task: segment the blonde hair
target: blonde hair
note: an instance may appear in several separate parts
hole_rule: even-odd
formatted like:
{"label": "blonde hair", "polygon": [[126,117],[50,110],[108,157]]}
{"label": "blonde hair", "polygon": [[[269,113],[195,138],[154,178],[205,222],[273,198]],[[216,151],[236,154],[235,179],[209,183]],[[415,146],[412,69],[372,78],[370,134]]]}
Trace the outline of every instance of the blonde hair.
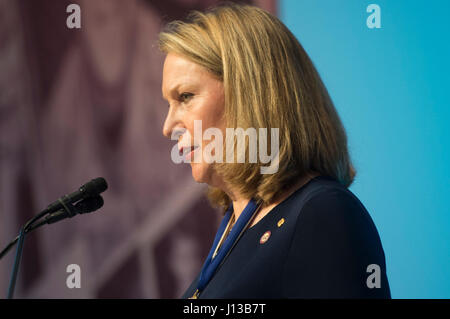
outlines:
{"label": "blonde hair", "polygon": [[[204,13],[196,11],[191,12],[185,22],[177,20],[169,23],[159,36],[159,47],[162,52],[179,54],[204,67],[223,82],[225,97],[224,119],[228,128],[268,128],[279,128],[279,167],[277,173],[264,175],[259,172],[263,163],[215,164],[215,169],[225,181],[239,191],[241,195],[263,201],[268,205],[301,177],[310,172],[315,172],[332,177],[347,187],[352,183],[355,175],[348,152],[346,133],[331,99],[312,62],[296,38],[279,19],[259,8],[247,5],[229,4],[213,8]],[[210,187],[209,198],[212,204],[226,208],[231,201],[227,194],[219,189]]]}

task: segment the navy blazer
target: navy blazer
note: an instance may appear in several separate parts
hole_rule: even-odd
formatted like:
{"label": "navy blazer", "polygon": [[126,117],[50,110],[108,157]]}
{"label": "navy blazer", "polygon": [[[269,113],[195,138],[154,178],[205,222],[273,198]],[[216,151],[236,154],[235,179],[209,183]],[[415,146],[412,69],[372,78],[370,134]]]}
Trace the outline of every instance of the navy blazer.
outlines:
{"label": "navy blazer", "polygon": [[[236,245],[199,296],[199,298],[379,298],[390,298],[390,290],[386,273],[385,256],[377,230],[367,210],[351,191],[330,177],[318,176],[307,183],[274,208],[255,225],[246,230]],[[184,294],[183,298],[191,298],[197,287],[198,276]]]}

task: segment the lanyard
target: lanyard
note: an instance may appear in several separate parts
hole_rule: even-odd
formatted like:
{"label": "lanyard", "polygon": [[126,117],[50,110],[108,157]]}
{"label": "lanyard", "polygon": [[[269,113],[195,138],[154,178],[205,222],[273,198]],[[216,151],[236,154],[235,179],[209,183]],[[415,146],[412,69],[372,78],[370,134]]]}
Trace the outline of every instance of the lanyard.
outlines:
{"label": "lanyard", "polygon": [[218,251],[216,256],[212,258],[215,250],[225,230],[233,212],[233,206],[230,205],[220,225],[212,246],[207,258],[202,268],[197,289],[192,298],[196,299],[201,291],[203,290],[211,279],[217,269],[228,255],[243,233],[246,229],[255,213],[260,206],[255,200],[251,199],[239,217],[228,236]]}

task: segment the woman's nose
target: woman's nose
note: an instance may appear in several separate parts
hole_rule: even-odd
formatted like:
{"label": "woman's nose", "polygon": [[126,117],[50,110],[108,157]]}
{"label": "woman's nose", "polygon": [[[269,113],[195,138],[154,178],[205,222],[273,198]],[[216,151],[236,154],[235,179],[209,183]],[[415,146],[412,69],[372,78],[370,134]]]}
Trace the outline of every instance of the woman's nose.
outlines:
{"label": "woman's nose", "polygon": [[163,126],[163,130],[162,132],[165,137],[170,138],[171,138],[172,132],[176,124],[176,120],[173,113],[172,108],[169,108],[169,111],[167,115]]}
{"label": "woman's nose", "polygon": [[182,114],[181,115],[179,111],[177,112],[174,108],[170,108],[164,123],[163,128],[163,135],[172,140],[179,140],[184,133],[185,133],[186,129]]}
{"label": "woman's nose", "polygon": [[165,137],[170,138],[171,133],[171,129],[169,125],[168,124],[168,120],[167,117],[164,123],[162,133]]}

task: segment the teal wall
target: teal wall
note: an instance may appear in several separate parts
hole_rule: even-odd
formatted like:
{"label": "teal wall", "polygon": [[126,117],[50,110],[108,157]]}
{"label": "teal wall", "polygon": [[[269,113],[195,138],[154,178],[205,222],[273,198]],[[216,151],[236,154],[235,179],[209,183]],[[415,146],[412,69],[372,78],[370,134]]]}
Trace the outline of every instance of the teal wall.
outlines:
{"label": "teal wall", "polygon": [[[450,211],[449,206],[450,184],[450,97],[450,41],[448,15],[450,11],[450,1],[444,0],[423,1],[405,0],[386,1],[336,0],[279,0],[279,16],[301,42],[315,64],[330,93],[347,130],[351,152],[358,174],[351,189],[368,209],[378,228],[386,254],[388,274],[393,298],[450,298]],[[371,13],[366,12],[367,5],[377,3],[381,9],[381,29],[368,29],[366,19]]]}

